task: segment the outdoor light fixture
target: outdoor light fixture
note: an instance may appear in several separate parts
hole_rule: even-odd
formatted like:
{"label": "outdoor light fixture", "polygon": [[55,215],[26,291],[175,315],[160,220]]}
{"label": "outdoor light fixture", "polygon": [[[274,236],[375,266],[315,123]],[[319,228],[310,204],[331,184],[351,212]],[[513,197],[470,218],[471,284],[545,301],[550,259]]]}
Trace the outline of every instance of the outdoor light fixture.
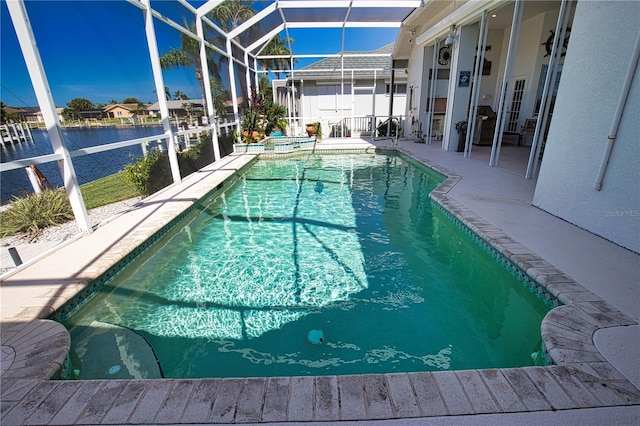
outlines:
{"label": "outdoor light fixture", "polygon": [[446,38],[444,42],[445,46],[450,46],[454,43],[454,39],[455,25],[451,25],[450,30],[450,32]]}
{"label": "outdoor light fixture", "polygon": [[416,34],[416,30],[415,28],[411,28],[413,29],[409,30],[410,37],[409,39],[409,43],[412,43]]}

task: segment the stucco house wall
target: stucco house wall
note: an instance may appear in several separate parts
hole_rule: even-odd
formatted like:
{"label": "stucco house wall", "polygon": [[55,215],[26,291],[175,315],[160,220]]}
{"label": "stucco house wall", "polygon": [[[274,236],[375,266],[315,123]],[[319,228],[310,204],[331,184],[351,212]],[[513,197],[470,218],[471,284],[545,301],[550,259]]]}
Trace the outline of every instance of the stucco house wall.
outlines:
{"label": "stucco house wall", "polygon": [[636,70],[601,190],[594,189],[594,182],[605,151],[605,147],[635,45],[640,35],[640,1],[587,1],[581,0],[577,4],[561,82],[534,197],[533,204],[555,215],[636,252],[640,252],[640,73]]}

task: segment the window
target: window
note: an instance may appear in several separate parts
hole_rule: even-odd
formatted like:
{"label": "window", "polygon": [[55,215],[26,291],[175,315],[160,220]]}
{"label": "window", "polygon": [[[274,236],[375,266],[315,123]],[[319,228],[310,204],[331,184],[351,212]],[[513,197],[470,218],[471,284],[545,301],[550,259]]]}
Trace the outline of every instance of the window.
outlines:
{"label": "window", "polygon": [[[406,94],[407,92],[407,85],[408,84],[405,83],[401,84],[394,84],[394,94]],[[390,84],[386,84],[385,87],[385,94],[389,96],[390,90]]]}

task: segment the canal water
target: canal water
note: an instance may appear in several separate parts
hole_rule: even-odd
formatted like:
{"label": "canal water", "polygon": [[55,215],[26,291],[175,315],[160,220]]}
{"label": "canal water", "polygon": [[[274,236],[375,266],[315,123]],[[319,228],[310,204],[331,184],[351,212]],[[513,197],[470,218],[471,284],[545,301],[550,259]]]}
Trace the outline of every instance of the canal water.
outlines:
{"label": "canal water", "polygon": [[[68,149],[72,151],[83,148],[155,135],[163,134],[162,126],[132,126],[123,128],[117,127],[91,128],[66,128],[63,132]],[[80,184],[88,182],[116,173],[124,168],[126,164],[143,155],[141,145],[132,146],[73,158],[73,162]],[[24,142],[12,144],[8,143],[0,151],[0,158],[3,163],[26,158],[54,153],[46,130],[32,130],[33,142]],[[17,169],[0,173],[1,201],[3,205],[14,197],[33,190],[25,170]],[[63,186],[61,174],[57,162],[51,162],[38,166],[48,180],[54,187]]]}

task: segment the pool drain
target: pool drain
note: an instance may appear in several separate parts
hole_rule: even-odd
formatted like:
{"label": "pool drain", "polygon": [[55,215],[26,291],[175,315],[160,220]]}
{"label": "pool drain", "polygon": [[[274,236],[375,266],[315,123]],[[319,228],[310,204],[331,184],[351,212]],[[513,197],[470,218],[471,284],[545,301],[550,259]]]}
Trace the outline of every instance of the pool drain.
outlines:
{"label": "pool drain", "polygon": [[324,341],[324,335],[322,330],[310,330],[307,336],[309,342],[316,345],[322,344]]}
{"label": "pool drain", "polygon": [[121,366],[117,364],[112,366],[108,369],[109,373],[111,375],[118,373],[121,369]]}

